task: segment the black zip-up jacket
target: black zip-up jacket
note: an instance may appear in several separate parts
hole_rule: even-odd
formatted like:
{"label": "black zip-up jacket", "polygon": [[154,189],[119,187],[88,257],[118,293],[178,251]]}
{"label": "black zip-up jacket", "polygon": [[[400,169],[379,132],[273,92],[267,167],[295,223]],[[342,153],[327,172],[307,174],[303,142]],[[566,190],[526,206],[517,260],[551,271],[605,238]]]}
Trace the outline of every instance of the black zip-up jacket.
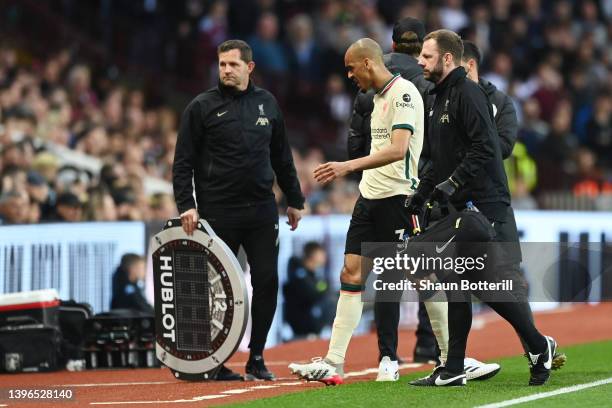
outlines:
{"label": "black zip-up jacket", "polygon": [[285,130],[284,121],[276,100],[270,92],[255,86],[250,82],[246,90],[237,92],[220,84],[199,95],[188,105],[183,114],[177,141],[173,169],[173,188],[178,209],[181,213],[196,206],[193,196],[192,176],[194,181],[198,211],[204,214],[209,210],[219,210],[275,203],[272,189],[275,173],[279,186],[286,195],[288,205],[302,210],[304,201]]}
{"label": "black zip-up jacket", "polygon": [[[375,93],[373,89],[366,92],[359,92],[355,99],[350,125],[348,139],[348,158],[353,159],[363,157],[369,155],[371,144],[371,132],[370,125],[371,115],[374,105],[373,100]],[[409,55],[401,53],[389,53],[384,56],[384,63],[391,73],[400,75],[414,84],[423,98],[426,113],[429,106],[427,102],[434,100],[428,93],[433,87],[432,83],[424,79],[422,69],[418,64],[416,59]]]}
{"label": "black zip-up jacket", "polygon": [[499,138],[502,159],[508,158],[511,154],[515,143],[517,139],[518,129],[518,122],[515,109],[512,101],[510,97],[498,89],[490,82],[483,78],[479,78],[479,84],[485,92],[492,106],[495,123]]}
{"label": "black zip-up jacket", "polygon": [[436,96],[433,106],[427,115],[429,155],[433,165],[422,175],[417,193],[422,197],[428,197],[436,185],[452,176],[460,185],[457,191],[449,200],[457,208],[464,208],[467,201],[491,209],[484,214],[493,219],[505,220],[506,206],[510,204],[510,198],[501,156],[499,138],[492,119],[493,115],[492,108],[483,89],[477,84],[467,78],[465,70],[460,66],[449,74],[443,81],[429,92]]}

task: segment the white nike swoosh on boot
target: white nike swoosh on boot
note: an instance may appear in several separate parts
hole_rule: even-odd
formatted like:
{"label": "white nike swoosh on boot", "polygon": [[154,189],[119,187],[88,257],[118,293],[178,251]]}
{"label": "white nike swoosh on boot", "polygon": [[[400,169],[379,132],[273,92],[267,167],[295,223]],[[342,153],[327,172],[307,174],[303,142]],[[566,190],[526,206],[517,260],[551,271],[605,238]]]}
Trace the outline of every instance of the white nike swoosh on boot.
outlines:
{"label": "white nike swoosh on boot", "polygon": [[441,379],[441,376],[438,376],[435,380],[435,384],[439,386],[443,386],[448,384],[458,379],[466,377],[465,376],[465,374],[461,374],[461,375],[456,376],[449,379],[443,380],[445,379]]}
{"label": "white nike swoosh on boot", "polygon": [[547,336],[547,343],[549,356],[547,361],[548,362],[544,363],[544,367],[549,370],[552,368],[553,351],[551,345],[551,341]]}

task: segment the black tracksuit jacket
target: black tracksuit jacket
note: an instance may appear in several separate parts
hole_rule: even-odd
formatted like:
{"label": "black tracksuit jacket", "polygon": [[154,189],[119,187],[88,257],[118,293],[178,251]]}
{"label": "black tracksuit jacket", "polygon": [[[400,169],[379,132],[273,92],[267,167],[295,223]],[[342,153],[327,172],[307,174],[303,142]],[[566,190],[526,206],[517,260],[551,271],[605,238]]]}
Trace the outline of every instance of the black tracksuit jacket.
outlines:
{"label": "black tracksuit jacket", "polygon": [[512,101],[510,97],[498,89],[490,82],[483,78],[479,78],[479,84],[483,89],[487,95],[489,101],[492,105],[496,128],[498,133],[502,159],[508,158],[511,154],[518,135],[518,122],[515,109]]}
{"label": "black tracksuit jacket", "polygon": [[511,202],[502,161],[499,137],[492,119],[493,115],[492,107],[483,88],[466,77],[466,71],[459,66],[429,92],[435,96],[433,106],[427,114],[428,127],[427,146],[432,165],[422,175],[417,193],[426,199],[437,184],[451,177],[461,185],[449,201],[457,208],[464,208],[467,201],[471,201],[476,205],[491,219],[505,221],[506,208]]}
{"label": "black tracksuit jacket", "polygon": [[174,193],[179,213],[197,207],[193,197],[192,177],[194,181],[198,211],[205,217],[208,211],[218,212],[225,209],[233,210],[246,207],[275,205],[272,188],[275,174],[279,185],[286,196],[288,205],[302,210],[304,201],[285,130],[283,116],[274,97],[270,92],[255,86],[251,81],[245,91],[237,92],[220,84],[199,95],[188,105],[183,114],[177,141],[173,169],[173,181]]}

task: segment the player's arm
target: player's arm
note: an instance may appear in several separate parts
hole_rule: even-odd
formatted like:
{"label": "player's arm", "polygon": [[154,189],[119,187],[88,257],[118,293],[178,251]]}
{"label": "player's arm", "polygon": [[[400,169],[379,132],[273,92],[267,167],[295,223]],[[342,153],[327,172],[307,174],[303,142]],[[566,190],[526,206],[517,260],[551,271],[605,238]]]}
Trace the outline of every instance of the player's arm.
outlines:
{"label": "player's arm", "polygon": [[300,210],[302,210],[305,199],[301,191],[301,188],[285,129],[285,124],[281,110],[275,102],[277,115],[273,122],[273,129],[270,147],[270,154],[271,164],[276,176],[279,186],[287,198],[288,207],[287,211],[288,223],[291,227],[291,231],[294,231],[298,226],[301,216]]}
{"label": "player's arm", "polygon": [[193,178],[195,173],[196,161],[196,145],[195,141],[204,137],[205,133],[203,118],[204,116],[199,102],[195,99],[188,106],[183,113],[178,134],[173,165],[173,190],[183,229],[188,235],[192,234],[196,227],[199,217],[194,196],[193,183]]}
{"label": "player's arm", "polygon": [[409,139],[412,134],[411,128],[408,124],[406,128],[395,128],[391,134],[391,144],[367,156],[343,162],[330,162],[320,165],[315,169],[314,174],[316,181],[322,184],[326,184],[339,177],[343,177],[352,172],[381,167],[397,161],[404,160],[409,146]]}
{"label": "player's arm", "polygon": [[391,144],[370,155],[352,160],[346,162],[349,167],[349,172],[359,171],[381,167],[397,161],[404,160],[409,146],[409,139],[412,134],[412,130],[409,128],[395,128],[391,134]]}
{"label": "player's arm", "polygon": [[516,112],[510,96],[504,95],[504,102],[495,118],[496,126],[499,137],[502,159],[508,158],[511,154],[518,135],[518,122]]}
{"label": "player's arm", "polygon": [[[338,177],[346,176],[348,173],[381,167],[402,160],[404,160],[409,146],[409,140],[414,131],[416,122],[416,111],[413,105],[404,102],[404,97],[408,102],[415,96],[410,96],[408,89],[404,89],[402,96],[398,93],[389,104],[393,112],[391,123],[391,144],[386,146],[375,152],[367,156],[343,162],[332,162],[326,163],[317,167],[314,172],[315,180],[322,184],[326,184]],[[420,94],[416,96],[420,99]]]}

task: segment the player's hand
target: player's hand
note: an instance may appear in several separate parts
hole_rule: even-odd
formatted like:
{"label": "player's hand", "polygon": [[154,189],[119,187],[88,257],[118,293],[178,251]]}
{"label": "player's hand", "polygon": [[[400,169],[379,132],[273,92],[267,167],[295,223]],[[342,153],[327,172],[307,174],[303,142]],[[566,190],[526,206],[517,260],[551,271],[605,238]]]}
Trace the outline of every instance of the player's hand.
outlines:
{"label": "player's hand", "polygon": [[315,180],[319,183],[323,185],[327,184],[337,178],[345,176],[350,173],[349,165],[345,162],[328,162],[320,165],[314,170],[314,174]]}
{"label": "player's hand", "polygon": [[193,208],[183,212],[180,216],[181,222],[183,230],[189,235],[192,235],[196,227],[197,223],[199,219],[199,215],[197,209]]}
{"label": "player's hand", "polygon": [[287,224],[291,226],[291,231],[293,231],[297,229],[299,222],[302,218],[301,211],[297,209],[292,207],[288,207],[287,209],[287,213],[288,219]]}
{"label": "player's hand", "polygon": [[441,200],[445,201],[454,194],[459,186],[457,182],[450,177],[443,182],[436,185],[435,189],[431,196],[431,200],[440,202]]}

